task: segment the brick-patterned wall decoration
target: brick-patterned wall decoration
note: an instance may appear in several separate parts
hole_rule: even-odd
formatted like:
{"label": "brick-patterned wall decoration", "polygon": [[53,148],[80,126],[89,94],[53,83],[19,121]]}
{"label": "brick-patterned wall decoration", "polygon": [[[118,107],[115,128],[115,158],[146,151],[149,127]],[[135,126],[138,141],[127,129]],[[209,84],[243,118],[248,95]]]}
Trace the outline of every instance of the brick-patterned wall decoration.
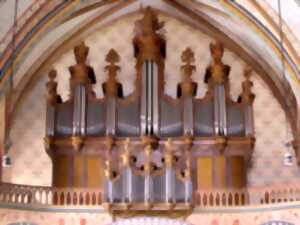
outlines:
{"label": "brick-patterned wall decoration", "polygon": [[[4,181],[22,184],[51,185],[51,161],[45,152],[43,144],[45,117],[45,85],[47,74],[45,74],[35,84],[24,98],[15,116],[15,120],[11,131],[12,147],[9,153],[13,162],[13,167],[4,169]],[[250,187],[278,183],[300,181],[300,171],[296,165],[285,167],[282,162],[285,151],[284,144],[286,137],[286,126],[284,113],[276,99],[272,95],[271,91],[258,75],[254,74],[253,78],[256,97],[254,106],[256,137],[256,144],[248,177]],[[85,43],[90,47],[89,62],[94,68],[98,82],[94,87],[98,97],[102,97],[101,83],[107,78],[104,70],[105,62],[104,57],[111,47],[116,49],[121,56],[121,71],[118,78],[124,86],[124,94],[129,94],[132,90],[135,77],[135,65],[132,44],[134,21],[141,16],[134,15],[120,20],[95,32],[86,39]],[[161,19],[166,21],[165,33],[167,41],[166,80],[166,93],[174,97],[177,83],[180,79],[181,52],[187,47],[191,47],[195,52],[197,68],[194,78],[199,84],[197,96],[201,97],[205,92],[203,81],[205,70],[210,61],[209,44],[213,39],[205,34],[198,31],[172,18],[161,15]],[[245,64],[238,56],[227,50],[223,60],[232,67],[230,76],[231,81],[232,99],[236,99],[241,90],[242,75]],[[74,63],[73,52],[69,51],[60,57],[54,65],[58,72],[58,90],[64,100],[68,98],[68,88],[69,76],[68,67]]]}

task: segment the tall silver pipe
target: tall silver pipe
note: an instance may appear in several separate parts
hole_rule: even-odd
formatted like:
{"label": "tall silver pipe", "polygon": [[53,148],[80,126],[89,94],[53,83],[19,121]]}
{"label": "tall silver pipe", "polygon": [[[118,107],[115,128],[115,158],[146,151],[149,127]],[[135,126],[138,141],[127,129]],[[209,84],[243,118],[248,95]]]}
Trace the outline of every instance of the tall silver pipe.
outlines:
{"label": "tall silver pipe", "polygon": [[80,115],[81,111],[80,111],[81,93],[81,89],[79,84],[75,89],[74,99],[73,120],[73,135],[75,136],[80,135]]}
{"label": "tall silver pipe", "polygon": [[143,65],[142,69],[141,80],[141,133],[142,135],[146,135],[147,134],[148,120],[148,113],[147,109],[148,105],[148,84],[147,86],[148,78],[147,63],[146,61]]}
{"label": "tall silver pipe", "polygon": [[220,115],[219,110],[220,112],[219,105],[219,101],[217,88],[215,86],[214,91],[214,127],[215,135],[219,135],[220,133]]}
{"label": "tall silver pipe", "polygon": [[193,100],[191,96],[185,96],[183,102],[184,100],[184,113],[183,118],[184,124],[184,134],[187,135],[193,136],[194,134],[194,121],[193,114],[194,116],[193,109]]}
{"label": "tall silver pipe", "polygon": [[80,107],[80,126],[81,136],[85,136],[86,134],[86,110],[87,106],[86,95],[86,88],[84,86],[80,85],[81,94]]}
{"label": "tall silver pipe", "polygon": [[86,132],[86,91],[84,86],[82,85],[78,85],[75,90],[74,99],[73,121],[73,135],[75,136],[80,135],[85,136]]}
{"label": "tall silver pipe", "polygon": [[192,199],[192,183],[191,179],[189,179],[184,182],[185,188],[185,202],[186,204],[191,203]]}
{"label": "tall silver pipe", "polygon": [[145,176],[144,185],[144,202],[145,204],[149,204],[152,203],[153,197],[153,182],[152,178],[150,174],[148,174]]}
{"label": "tall silver pipe", "polygon": [[154,127],[152,125],[153,121],[153,84],[153,70],[152,61],[146,61],[147,71],[147,90],[148,94],[147,109],[147,115],[148,113],[147,122],[148,126],[147,127],[147,134],[151,134],[153,130],[152,128]]}
{"label": "tall silver pipe", "polygon": [[128,166],[127,165],[124,169],[123,180],[123,185],[122,185],[124,189],[123,190],[123,195],[124,197],[123,202],[126,202],[131,203],[132,201],[132,171],[130,167]]}
{"label": "tall silver pipe", "polygon": [[152,88],[153,92],[153,116],[153,131],[155,135],[158,135],[159,133],[159,80],[158,67],[156,63],[152,61],[151,61],[153,77],[153,84]]}
{"label": "tall silver pipe", "polygon": [[141,83],[142,81],[141,92],[141,127],[143,135],[147,135],[158,134],[159,128],[159,110],[158,87],[158,67],[155,62],[151,61],[146,61],[143,65]]}
{"label": "tall silver pipe", "polygon": [[48,103],[47,105],[46,116],[46,135],[49,136],[54,136],[55,132],[55,106],[52,105]]}
{"label": "tall silver pipe", "polygon": [[215,134],[218,135],[227,135],[227,123],[226,104],[225,89],[223,84],[219,84],[221,85],[216,85],[214,89],[214,122]]}
{"label": "tall silver pipe", "polygon": [[108,179],[107,182],[107,195],[108,201],[109,203],[113,203],[113,183],[112,181]]}
{"label": "tall silver pipe", "polygon": [[109,96],[108,95],[106,102],[107,100],[106,115],[106,135],[115,135],[116,129],[116,101],[115,97]]}
{"label": "tall silver pipe", "polygon": [[168,203],[173,203],[174,201],[174,181],[175,177],[174,172],[172,168],[166,168],[165,173],[165,202]]}
{"label": "tall silver pipe", "polygon": [[227,116],[226,103],[225,90],[224,85],[222,85],[219,90],[220,110],[220,122],[223,136],[227,136]]}

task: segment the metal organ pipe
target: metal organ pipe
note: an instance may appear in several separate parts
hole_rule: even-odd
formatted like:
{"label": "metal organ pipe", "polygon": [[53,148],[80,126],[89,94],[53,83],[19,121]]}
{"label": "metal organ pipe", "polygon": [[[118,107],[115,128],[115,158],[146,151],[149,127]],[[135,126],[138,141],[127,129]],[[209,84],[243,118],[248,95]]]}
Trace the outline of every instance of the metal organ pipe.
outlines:
{"label": "metal organ pipe", "polygon": [[127,203],[128,202],[132,202],[132,170],[129,165],[124,168],[123,177],[123,188],[124,186],[123,195],[123,201]]}
{"label": "metal organ pipe", "polygon": [[76,87],[74,96],[74,100],[73,121],[73,135],[75,136],[80,134],[80,117],[80,113],[79,109],[80,105],[80,86]]}
{"label": "metal organ pipe", "polygon": [[144,180],[145,178],[144,183],[144,202],[145,204],[149,204],[152,203],[153,199],[153,180],[151,175],[150,174],[146,174]]}
{"label": "metal organ pipe", "polygon": [[81,86],[81,93],[80,108],[81,112],[80,113],[80,127],[81,135],[84,136],[86,135],[86,88],[83,86]]}
{"label": "metal organ pipe", "polygon": [[174,169],[171,167],[167,167],[165,173],[166,173],[165,176],[166,181],[165,188],[166,192],[165,199],[166,203],[173,203],[174,201],[174,177],[175,179]]}
{"label": "metal organ pipe", "polygon": [[194,134],[194,121],[193,114],[194,116],[193,103],[193,97],[191,96],[184,96],[184,102],[183,100],[184,108],[184,112],[183,117],[184,121],[183,126],[184,124],[184,134],[188,136],[193,136]]}
{"label": "metal organ pipe", "polygon": [[193,190],[192,189],[192,182],[190,178],[188,179],[184,182],[185,188],[185,203],[187,204],[191,203],[192,199],[191,198]]}
{"label": "metal organ pipe", "polygon": [[214,120],[215,134],[220,135],[227,135],[227,121],[226,110],[226,106],[225,89],[223,84],[219,84],[214,87]]}
{"label": "metal organ pipe", "polygon": [[152,61],[151,63],[152,67],[153,87],[153,123],[153,128],[154,134],[158,135],[159,129],[159,91],[158,93],[159,87],[158,68],[157,64]]}
{"label": "metal organ pipe", "polygon": [[147,92],[147,116],[148,114],[147,121],[147,132],[145,132],[149,135],[153,134],[153,128],[152,124],[153,118],[153,91],[154,93],[153,86],[153,68],[152,66],[153,62],[151,61],[146,61],[145,63],[146,67],[146,71],[147,71],[146,75],[147,79],[146,78]]}
{"label": "metal organ pipe", "polygon": [[55,106],[52,106],[54,105],[48,103],[47,105],[46,118],[46,136],[50,136],[50,137],[54,136],[55,132]]}
{"label": "metal organ pipe", "polygon": [[142,79],[141,94],[141,131],[142,135],[149,135],[158,134],[159,113],[158,92],[158,66],[153,60],[148,60],[144,62],[142,70],[142,76],[141,81]]}
{"label": "metal organ pipe", "polygon": [[73,122],[73,135],[75,136],[82,135],[80,136],[85,136],[86,132],[86,90],[84,86],[80,84],[76,87],[75,91],[74,100]]}
{"label": "metal organ pipe", "polygon": [[107,96],[107,100],[106,117],[106,135],[115,135],[116,129],[116,98],[112,96]]}
{"label": "metal organ pipe", "polygon": [[113,191],[113,181],[109,179],[107,181],[107,191],[108,195],[107,198],[108,196],[108,201],[109,203],[113,203],[114,202]]}

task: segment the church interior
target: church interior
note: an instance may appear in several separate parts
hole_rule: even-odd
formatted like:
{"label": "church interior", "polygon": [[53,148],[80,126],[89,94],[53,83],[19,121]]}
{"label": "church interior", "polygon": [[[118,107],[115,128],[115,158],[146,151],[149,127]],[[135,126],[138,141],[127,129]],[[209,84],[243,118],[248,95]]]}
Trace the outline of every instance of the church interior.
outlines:
{"label": "church interior", "polygon": [[0,225],[239,225],[300,225],[300,0],[43,0],[1,0],[0,8]]}

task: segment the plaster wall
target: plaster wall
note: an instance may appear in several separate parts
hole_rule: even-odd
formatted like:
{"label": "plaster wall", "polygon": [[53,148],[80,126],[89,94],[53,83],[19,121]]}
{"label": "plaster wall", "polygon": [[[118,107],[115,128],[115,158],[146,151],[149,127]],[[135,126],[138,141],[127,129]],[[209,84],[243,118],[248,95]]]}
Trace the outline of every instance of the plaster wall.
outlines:
{"label": "plaster wall", "polygon": [[19,210],[10,209],[10,210],[0,208],[0,216],[1,218],[0,225],[25,225],[29,224],[42,225],[124,225],[137,225],[141,224],[154,225],[225,225],[299,225],[299,216],[300,212],[299,208],[288,207],[279,209],[274,208],[270,210],[261,208],[254,208],[231,210],[231,209],[222,211],[208,210],[210,213],[195,209],[191,215],[186,218],[176,218],[170,219],[163,217],[140,217],[128,219],[121,218],[117,218],[113,221],[111,216],[104,209],[64,209],[60,208],[56,209],[41,209],[36,211],[19,209]]}

